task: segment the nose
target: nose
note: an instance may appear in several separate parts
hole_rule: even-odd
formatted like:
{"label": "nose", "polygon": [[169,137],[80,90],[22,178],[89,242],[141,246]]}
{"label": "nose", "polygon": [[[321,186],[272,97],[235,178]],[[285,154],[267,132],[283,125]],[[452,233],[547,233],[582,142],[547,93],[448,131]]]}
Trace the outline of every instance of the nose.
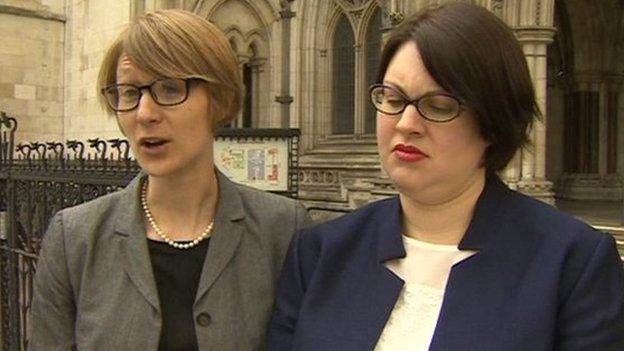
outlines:
{"label": "nose", "polygon": [[420,114],[417,109],[413,104],[408,104],[400,116],[395,128],[403,133],[408,134],[424,134],[426,127],[426,121]]}
{"label": "nose", "polygon": [[160,107],[154,100],[151,94],[148,89],[143,89],[141,93],[136,111],[136,118],[137,122],[147,124],[156,122],[160,120],[160,116],[159,111]]}

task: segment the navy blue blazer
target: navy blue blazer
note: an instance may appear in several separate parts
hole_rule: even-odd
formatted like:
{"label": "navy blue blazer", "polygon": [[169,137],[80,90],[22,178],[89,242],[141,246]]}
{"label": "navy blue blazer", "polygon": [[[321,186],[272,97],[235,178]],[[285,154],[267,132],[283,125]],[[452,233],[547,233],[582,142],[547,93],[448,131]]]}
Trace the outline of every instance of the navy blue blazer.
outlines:
{"label": "navy blue blazer", "polygon": [[[624,272],[613,238],[539,201],[510,190],[497,177],[490,177],[477,203],[473,218],[459,246],[460,250],[477,250],[477,254],[455,265],[451,270],[430,350],[521,351],[562,350],[624,351]],[[403,286],[403,281],[384,266],[384,262],[405,256],[402,237],[400,201],[396,197],[376,202],[338,219],[301,231],[293,239],[278,286],[278,292],[268,336],[268,351],[350,350],[357,351],[373,350]]]}

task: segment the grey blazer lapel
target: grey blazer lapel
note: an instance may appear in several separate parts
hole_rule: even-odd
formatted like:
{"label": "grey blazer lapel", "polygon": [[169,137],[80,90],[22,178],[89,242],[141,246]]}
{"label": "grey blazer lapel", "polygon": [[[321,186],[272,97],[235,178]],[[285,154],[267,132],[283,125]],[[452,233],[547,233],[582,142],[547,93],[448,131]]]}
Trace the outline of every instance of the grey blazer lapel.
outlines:
{"label": "grey blazer lapel", "polygon": [[118,216],[115,226],[115,230],[119,238],[119,249],[123,267],[133,283],[149,303],[158,310],[160,310],[158,294],[151,264],[151,260],[147,243],[145,227],[139,203],[140,179],[144,174],[139,174],[123,191],[123,196],[120,202],[119,208],[115,209]]}
{"label": "grey blazer lapel", "polygon": [[219,187],[219,196],[216,215],[214,221],[214,225],[208,251],[202,270],[200,281],[197,292],[195,302],[196,303],[205,295],[232,258],[238,246],[244,231],[243,227],[239,222],[246,216],[243,209],[242,200],[235,184],[218,171],[216,171]]}

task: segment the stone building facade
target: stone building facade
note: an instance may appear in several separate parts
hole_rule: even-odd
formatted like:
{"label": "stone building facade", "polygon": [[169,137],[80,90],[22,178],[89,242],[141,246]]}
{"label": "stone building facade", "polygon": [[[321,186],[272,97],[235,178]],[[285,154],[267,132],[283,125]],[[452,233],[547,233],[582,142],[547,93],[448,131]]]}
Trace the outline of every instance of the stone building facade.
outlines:
{"label": "stone building facade", "polygon": [[[0,49],[0,109],[19,119],[19,140],[56,140],[119,137],[116,121],[101,110],[97,102],[95,84],[100,61],[108,44],[125,25],[144,12],[165,8],[184,8],[210,20],[225,32],[238,56],[246,87],[246,103],[236,123],[240,127],[273,128],[301,128],[300,195],[311,206],[324,209],[347,210],[394,192],[378,163],[374,133],[374,112],[368,104],[366,89],[373,79],[384,34],[405,16],[428,4],[445,0],[32,0],[0,0],[0,26],[4,39]],[[511,187],[551,202],[554,198],[622,200],[624,165],[624,4],[621,0],[471,0],[494,12],[513,28],[524,50],[544,117],[532,130],[532,148],[519,153],[502,175]]]}
{"label": "stone building facade", "polygon": [[64,5],[58,2],[44,5],[37,1],[2,0],[0,4],[0,31],[2,38],[0,46],[0,109],[15,116],[19,116],[20,137],[27,140],[38,139],[59,139],[63,134],[64,77],[63,68],[65,64],[65,27],[66,19]]}

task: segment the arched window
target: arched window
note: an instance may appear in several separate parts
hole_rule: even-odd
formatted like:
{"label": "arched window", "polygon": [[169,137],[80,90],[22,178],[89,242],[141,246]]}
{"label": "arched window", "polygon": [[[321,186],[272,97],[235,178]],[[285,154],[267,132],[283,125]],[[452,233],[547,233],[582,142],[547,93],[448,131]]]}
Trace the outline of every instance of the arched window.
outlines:
{"label": "arched window", "polygon": [[[377,8],[372,16],[368,26],[365,40],[366,50],[366,88],[372,84],[375,83],[378,68],[380,61],[382,38],[382,14],[379,8]],[[364,133],[369,134],[375,133],[376,125],[375,121],[376,115],[376,111],[372,105],[370,104],[367,96],[365,100],[366,104],[365,112]]]}
{"label": "arched window", "polygon": [[355,84],[355,39],[353,31],[347,18],[343,13],[340,18],[335,29],[332,47],[332,110],[332,134],[354,134]]}

